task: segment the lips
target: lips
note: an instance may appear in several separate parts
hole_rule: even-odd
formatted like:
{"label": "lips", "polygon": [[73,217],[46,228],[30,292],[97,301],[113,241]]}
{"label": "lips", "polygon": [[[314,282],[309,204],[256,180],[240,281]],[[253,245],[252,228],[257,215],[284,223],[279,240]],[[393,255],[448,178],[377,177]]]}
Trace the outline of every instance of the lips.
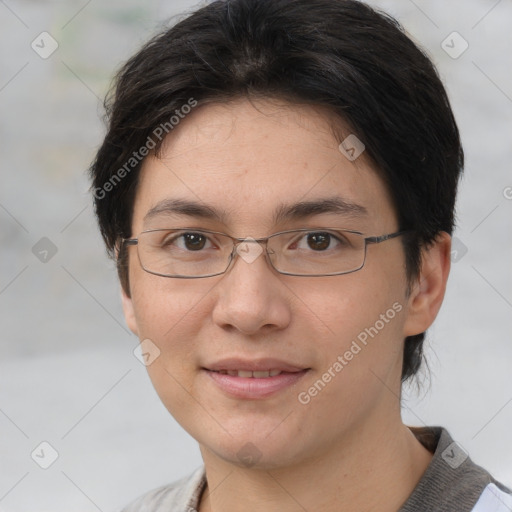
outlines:
{"label": "lips", "polygon": [[264,378],[273,377],[279,375],[284,372],[280,371],[282,370],[273,369],[268,371],[253,371],[255,372],[244,370],[221,370],[216,373],[239,377],[248,378]]}
{"label": "lips", "polygon": [[204,372],[219,389],[230,397],[253,400],[269,398],[277,393],[294,385],[307,374],[310,369],[301,365],[274,358],[267,358],[250,360],[239,358],[228,358],[211,363],[202,368]]}
{"label": "lips", "polygon": [[308,369],[307,367],[287,362],[283,360],[272,358],[266,358],[251,360],[236,358],[229,358],[207,364],[203,367],[207,370],[226,374],[234,376],[244,377],[263,378],[278,375],[281,373],[295,373]]}

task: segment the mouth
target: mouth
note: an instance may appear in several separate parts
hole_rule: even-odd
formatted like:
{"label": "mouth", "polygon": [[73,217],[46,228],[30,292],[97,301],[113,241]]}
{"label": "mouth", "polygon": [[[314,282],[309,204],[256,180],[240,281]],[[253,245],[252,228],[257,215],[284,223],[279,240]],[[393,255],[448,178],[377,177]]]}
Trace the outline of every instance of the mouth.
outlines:
{"label": "mouth", "polygon": [[312,368],[302,368],[277,360],[255,361],[226,360],[200,369],[211,379],[217,389],[232,398],[245,399],[258,399],[267,398],[293,386],[309,372]]}
{"label": "mouth", "polygon": [[228,375],[236,377],[249,378],[254,378],[258,379],[265,378],[274,377],[284,373],[299,373],[297,372],[286,372],[281,370],[275,369],[270,370],[266,371],[265,370],[261,371],[235,370],[208,370],[224,375]]}

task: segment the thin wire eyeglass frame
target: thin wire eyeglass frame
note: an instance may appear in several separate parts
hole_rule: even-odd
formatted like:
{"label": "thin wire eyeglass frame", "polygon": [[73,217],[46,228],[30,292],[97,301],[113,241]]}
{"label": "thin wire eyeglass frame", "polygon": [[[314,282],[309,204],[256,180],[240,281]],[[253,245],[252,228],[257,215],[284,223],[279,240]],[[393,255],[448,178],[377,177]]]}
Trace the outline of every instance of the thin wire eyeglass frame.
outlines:
{"label": "thin wire eyeglass frame", "polygon": [[[191,279],[213,277],[226,273],[232,265],[236,258],[238,246],[243,243],[257,243],[264,246],[263,251],[266,259],[271,268],[280,274],[299,277],[325,277],[349,274],[356,272],[362,269],[366,263],[367,247],[370,244],[378,244],[405,234],[409,234],[413,230],[401,230],[391,233],[375,236],[365,237],[363,233],[358,231],[340,228],[330,228],[326,227],[316,228],[304,228],[282,231],[263,238],[253,239],[250,237],[241,238],[232,236],[223,232],[194,228],[182,227],[184,228],[166,228],[152,229],[143,231],[138,235],[139,237],[145,233],[165,231],[187,231],[197,234],[216,234],[231,239],[233,245],[226,268],[221,272],[191,276],[187,275],[167,274],[160,273],[149,270],[144,266],[141,260],[139,251],[137,250],[138,258],[142,269],[150,274],[168,278]],[[325,231],[333,231],[343,233],[350,233],[363,237],[364,245],[364,253],[361,265],[357,268],[351,270],[333,273],[311,274],[300,274],[283,271],[276,268],[271,260],[267,245],[269,239],[279,235],[304,232],[322,232]],[[123,238],[121,241],[121,252],[124,246],[135,246],[139,247],[139,238]]]}

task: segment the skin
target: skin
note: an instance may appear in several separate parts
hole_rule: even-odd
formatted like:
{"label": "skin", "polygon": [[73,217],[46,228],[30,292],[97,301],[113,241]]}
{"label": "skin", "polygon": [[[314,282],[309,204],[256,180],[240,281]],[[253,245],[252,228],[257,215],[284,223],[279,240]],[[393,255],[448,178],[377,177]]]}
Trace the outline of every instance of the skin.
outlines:
{"label": "skin", "polygon": [[[123,307],[128,326],[142,340],[149,338],[162,352],[147,370],[164,405],[185,430],[198,441],[206,470],[208,488],[201,498],[199,512],[278,511],[396,511],[405,502],[433,457],[401,421],[399,398],[404,337],[425,331],[433,323],[442,302],[450,265],[450,236],[442,232],[435,243],[423,252],[421,273],[407,294],[404,253],[400,237],[369,247],[365,266],[359,272],[333,277],[301,277],[280,275],[268,265],[263,255],[250,264],[239,257],[225,275],[199,279],[177,279],[154,276],[141,269],[135,247],[130,247],[129,266],[130,296],[123,291]],[[384,184],[364,154],[352,163],[341,154],[332,131],[330,114],[322,109],[264,99],[253,101],[239,99],[223,104],[208,104],[196,108],[167,137],[160,160],[151,155],[144,161],[134,207],[133,237],[145,229],[178,225],[222,231],[236,237],[264,237],[281,230],[317,226],[333,226],[358,230],[369,236],[397,231],[396,213]],[[208,362],[231,356],[248,358],[277,357],[311,370],[298,384],[263,400],[244,400],[226,396],[200,368]],[[367,208],[365,218],[326,213],[291,222],[272,223],[275,205],[331,197],[335,194]],[[359,333],[376,322],[397,301],[403,308],[306,406],[296,399],[299,392],[306,391],[347,350]],[[161,200],[176,198],[194,200],[225,211],[226,219],[218,220],[166,215],[144,222],[144,215]],[[258,462],[247,468],[236,453],[249,442],[257,448]]]}

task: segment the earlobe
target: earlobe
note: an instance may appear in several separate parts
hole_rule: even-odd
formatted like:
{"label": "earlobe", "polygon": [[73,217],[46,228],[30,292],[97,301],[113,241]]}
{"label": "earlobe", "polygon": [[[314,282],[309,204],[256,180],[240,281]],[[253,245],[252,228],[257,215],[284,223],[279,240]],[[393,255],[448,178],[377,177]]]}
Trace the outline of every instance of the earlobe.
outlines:
{"label": "earlobe", "polygon": [[121,296],[122,304],[125,320],[130,330],[138,337],[138,331],[135,313],[132,298],[128,295],[123,286],[121,286]]}
{"label": "earlobe", "polygon": [[404,326],[404,336],[412,336],[426,331],[433,323],[438,313],[444,298],[450,267],[451,236],[445,232],[441,232],[433,243],[422,250],[422,256],[420,272],[408,298],[407,317]]}

